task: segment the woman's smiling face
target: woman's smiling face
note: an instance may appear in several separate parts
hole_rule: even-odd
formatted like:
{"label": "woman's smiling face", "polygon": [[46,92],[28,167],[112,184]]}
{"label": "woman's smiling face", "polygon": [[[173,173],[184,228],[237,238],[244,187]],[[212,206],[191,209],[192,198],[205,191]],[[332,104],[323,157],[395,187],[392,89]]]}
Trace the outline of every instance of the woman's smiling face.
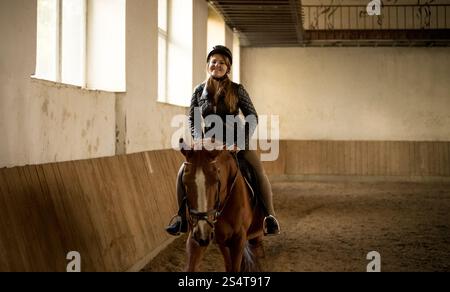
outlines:
{"label": "woman's smiling face", "polygon": [[208,66],[208,72],[212,77],[217,78],[221,78],[225,76],[228,73],[229,69],[226,62],[225,57],[219,54],[215,54],[211,56]]}

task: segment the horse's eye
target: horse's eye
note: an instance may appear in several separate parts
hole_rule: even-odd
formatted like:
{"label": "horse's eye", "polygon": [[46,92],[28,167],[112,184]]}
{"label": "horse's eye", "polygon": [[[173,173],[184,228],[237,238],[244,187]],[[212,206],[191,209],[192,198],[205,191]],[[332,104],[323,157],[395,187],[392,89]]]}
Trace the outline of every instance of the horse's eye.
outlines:
{"label": "horse's eye", "polygon": [[189,184],[195,184],[195,177],[194,177],[190,174],[189,173],[185,173],[182,179],[184,184],[188,185]]}
{"label": "horse's eye", "polygon": [[210,166],[208,168],[209,171],[213,172],[217,172],[218,168],[216,164],[210,164]]}

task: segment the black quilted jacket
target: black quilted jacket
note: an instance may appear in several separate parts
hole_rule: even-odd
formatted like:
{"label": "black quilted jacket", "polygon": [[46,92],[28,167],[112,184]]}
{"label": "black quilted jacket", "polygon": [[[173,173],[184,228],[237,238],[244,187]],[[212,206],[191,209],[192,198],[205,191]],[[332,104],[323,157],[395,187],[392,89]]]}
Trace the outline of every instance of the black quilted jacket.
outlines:
{"label": "black quilted jacket", "polygon": [[[248,149],[249,141],[255,130],[258,122],[258,116],[249,95],[242,85],[233,82],[233,89],[237,92],[238,100],[238,106],[236,112],[230,112],[225,104],[223,96],[219,98],[218,104],[215,108],[212,101],[213,96],[209,96],[205,83],[200,84],[194,91],[189,112],[189,120],[191,132],[194,139],[208,138],[208,135],[204,135],[215,125],[213,123],[210,128],[201,129],[201,122],[195,123],[194,119],[195,115],[195,111],[199,111],[202,117],[205,118],[212,114],[219,116],[225,126],[223,137],[227,137],[227,128],[229,136],[231,132],[234,134],[233,143],[238,145],[239,148],[244,149]],[[247,123],[240,119],[238,119],[236,123],[231,124],[226,122],[226,116],[231,115],[235,117],[239,115],[239,109],[246,118],[253,114],[255,122]],[[245,139],[238,139],[238,133],[245,133]],[[237,131],[240,127],[244,132]],[[237,142],[244,142],[246,145],[243,145]],[[234,131],[229,131],[234,129]]]}

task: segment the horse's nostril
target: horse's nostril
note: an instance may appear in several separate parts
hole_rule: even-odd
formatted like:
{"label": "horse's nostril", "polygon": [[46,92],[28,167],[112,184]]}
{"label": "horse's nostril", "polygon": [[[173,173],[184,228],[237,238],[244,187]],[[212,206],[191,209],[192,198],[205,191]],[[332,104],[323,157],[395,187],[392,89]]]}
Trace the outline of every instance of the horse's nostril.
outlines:
{"label": "horse's nostril", "polygon": [[200,239],[198,242],[201,247],[205,247],[208,246],[210,241],[208,240],[206,240]]}

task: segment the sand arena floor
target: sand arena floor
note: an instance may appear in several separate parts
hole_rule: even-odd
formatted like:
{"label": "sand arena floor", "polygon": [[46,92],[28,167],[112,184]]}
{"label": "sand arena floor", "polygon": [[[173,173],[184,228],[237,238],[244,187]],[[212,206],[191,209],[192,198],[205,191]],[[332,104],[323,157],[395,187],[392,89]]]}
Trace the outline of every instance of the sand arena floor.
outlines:
{"label": "sand arena floor", "polygon": [[[365,259],[369,252],[376,251],[381,254],[381,271],[450,271],[450,183],[406,183],[316,182],[282,182],[273,184],[275,206],[283,233],[277,237],[265,237],[265,258],[261,261],[264,271],[270,272],[333,271],[365,271],[369,260]],[[143,270],[148,272],[169,271],[179,272],[184,270],[185,262],[185,244],[187,236],[181,236],[147,265]],[[209,247],[202,265],[202,270],[207,272],[224,271],[222,257],[217,247],[214,245]]]}

